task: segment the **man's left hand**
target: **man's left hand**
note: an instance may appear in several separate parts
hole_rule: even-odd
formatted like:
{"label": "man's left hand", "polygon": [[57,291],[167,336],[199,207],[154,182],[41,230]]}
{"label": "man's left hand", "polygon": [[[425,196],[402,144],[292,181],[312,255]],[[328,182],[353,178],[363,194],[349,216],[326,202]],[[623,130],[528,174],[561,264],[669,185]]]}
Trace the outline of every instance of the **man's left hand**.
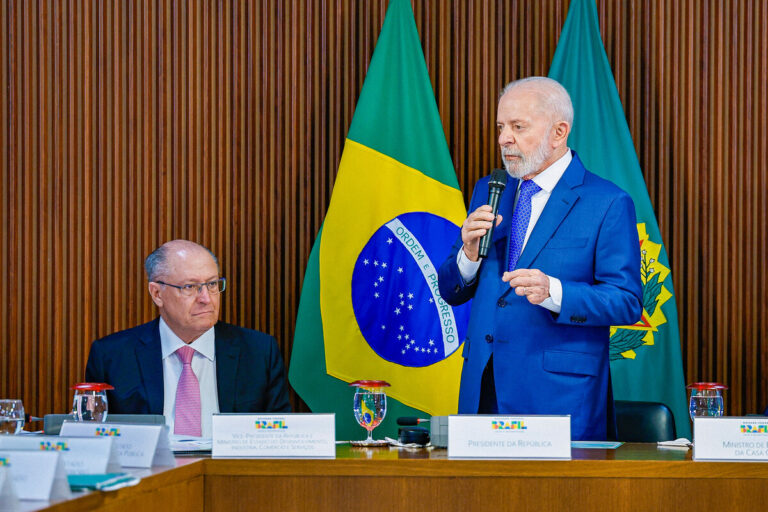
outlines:
{"label": "man's left hand", "polygon": [[550,296],[549,289],[549,277],[538,269],[517,269],[511,272],[505,272],[502,277],[503,281],[508,282],[518,296],[525,296],[530,303],[536,305],[540,304]]}

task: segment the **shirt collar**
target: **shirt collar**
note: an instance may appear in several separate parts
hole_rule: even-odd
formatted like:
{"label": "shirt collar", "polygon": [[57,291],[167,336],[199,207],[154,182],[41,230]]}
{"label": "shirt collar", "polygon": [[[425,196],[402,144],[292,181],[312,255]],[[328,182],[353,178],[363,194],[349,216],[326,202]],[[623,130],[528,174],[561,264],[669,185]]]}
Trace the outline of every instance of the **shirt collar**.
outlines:
{"label": "shirt collar", "polygon": [[547,168],[532,179],[540,188],[551,194],[560,179],[571,162],[573,156],[569,148],[566,153]]}
{"label": "shirt collar", "polygon": [[[187,345],[185,342],[178,337],[161,317],[159,325],[162,358],[165,359],[170,356],[181,347]],[[215,328],[211,327],[189,345],[196,351],[211,361],[215,361]]]}

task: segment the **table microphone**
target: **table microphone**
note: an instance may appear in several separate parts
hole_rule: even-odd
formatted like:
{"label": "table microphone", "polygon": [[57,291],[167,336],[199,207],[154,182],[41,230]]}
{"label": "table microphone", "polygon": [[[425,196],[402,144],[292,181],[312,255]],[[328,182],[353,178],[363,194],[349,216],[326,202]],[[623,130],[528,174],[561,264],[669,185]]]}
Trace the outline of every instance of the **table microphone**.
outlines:
{"label": "table microphone", "polygon": [[490,228],[487,232],[481,239],[479,245],[479,258],[487,258],[492,240],[493,232],[496,224],[495,220],[497,215],[500,198],[505,188],[506,184],[507,174],[505,170],[501,169],[494,169],[488,184],[489,188],[489,196],[487,204],[491,206],[494,219]]}
{"label": "table microphone", "polygon": [[429,419],[425,419],[413,417],[399,417],[396,421],[398,425],[405,426],[412,426],[417,425],[420,423],[429,422]]}

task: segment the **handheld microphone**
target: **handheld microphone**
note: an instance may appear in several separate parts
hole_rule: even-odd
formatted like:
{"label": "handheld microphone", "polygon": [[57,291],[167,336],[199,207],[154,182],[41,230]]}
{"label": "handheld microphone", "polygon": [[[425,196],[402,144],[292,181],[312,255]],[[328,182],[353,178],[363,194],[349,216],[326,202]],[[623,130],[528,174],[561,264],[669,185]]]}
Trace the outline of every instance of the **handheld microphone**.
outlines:
{"label": "handheld microphone", "polygon": [[413,417],[399,417],[396,421],[398,425],[405,426],[414,426],[420,423],[429,422],[429,419],[424,419]]}
{"label": "handheld microphone", "polygon": [[492,240],[493,233],[496,223],[496,219],[500,198],[505,188],[507,174],[505,170],[501,169],[494,169],[488,184],[489,188],[489,193],[488,204],[491,206],[494,217],[491,228],[487,232],[481,239],[479,245],[479,258],[487,258]]}

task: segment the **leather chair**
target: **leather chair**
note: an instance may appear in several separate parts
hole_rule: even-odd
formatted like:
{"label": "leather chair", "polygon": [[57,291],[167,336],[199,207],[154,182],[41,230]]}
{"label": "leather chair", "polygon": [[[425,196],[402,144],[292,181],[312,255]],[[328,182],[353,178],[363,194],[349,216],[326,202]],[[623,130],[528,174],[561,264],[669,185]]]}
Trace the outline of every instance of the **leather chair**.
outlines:
{"label": "leather chair", "polygon": [[629,442],[655,442],[672,440],[676,439],[676,432],[673,414],[667,406],[661,403],[651,402],[626,401],[615,400],[615,406],[616,424],[618,436],[618,441]]}

